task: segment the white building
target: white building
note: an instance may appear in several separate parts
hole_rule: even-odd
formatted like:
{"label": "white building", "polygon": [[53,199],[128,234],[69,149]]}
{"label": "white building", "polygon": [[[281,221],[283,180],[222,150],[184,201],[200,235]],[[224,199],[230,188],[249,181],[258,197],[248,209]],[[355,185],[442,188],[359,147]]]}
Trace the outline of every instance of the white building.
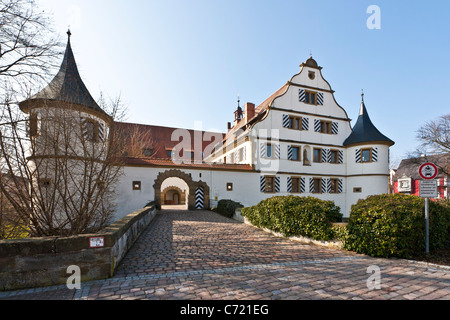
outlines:
{"label": "white building", "polygon": [[[227,133],[215,133],[127,123],[114,123],[125,131],[135,128],[141,132],[150,132],[151,141],[142,141],[142,156],[126,157],[121,180],[117,187],[117,219],[153,201],[162,204],[186,204],[186,208],[209,208],[216,205],[218,200],[231,199],[247,206],[255,205],[264,199],[277,195],[289,195],[310,196],[333,201],[340,206],[344,216],[348,216],[352,204],[370,195],[387,193],[389,180],[389,148],[395,143],[379,132],[371,122],[363,100],[358,120],[354,128],[345,110],[336,102],[332,88],[322,75],[322,69],[312,57],[300,65],[300,72],[258,106],[247,102],[243,110],[238,104],[234,124],[229,123]],[[90,109],[90,116],[99,111],[99,120],[103,117],[102,111]]]}

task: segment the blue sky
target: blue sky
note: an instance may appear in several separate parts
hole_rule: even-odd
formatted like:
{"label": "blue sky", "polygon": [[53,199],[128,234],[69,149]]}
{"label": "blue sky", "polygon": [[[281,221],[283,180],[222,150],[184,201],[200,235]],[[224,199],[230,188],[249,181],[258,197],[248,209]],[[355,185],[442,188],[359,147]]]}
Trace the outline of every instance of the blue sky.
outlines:
{"label": "blue sky", "polygon": [[[323,75],[335,91],[335,99],[355,122],[359,111],[361,89],[364,89],[366,106],[373,122],[381,132],[397,143],[391,150],[392,161],[399,161],[409,152],[416,149],[415,131],[427,121],[449,112],[448,84],[450,84],[450,35],[450,1],[376,1],[355,0],[327,1],[299,0],[295,1],[205,0],[63,0],[36,0],[42,9],[53,15],[54,27],[65,43],[68,24],[72,32],[72,45],[82,78],[93,96],[98,99],[100,92],[113,98],[120,95],[128,108],[128,122],[197,129],[196,122],[201,121],[203,130],[225,131],[227,122],[232,120],[239,93],[242,103],[252,102],[258,105],[299,71],[299,65],[309,57],[310,51],[323,70]],[[370,5],[377,5],[381,11],[381,30],[370,30],[365,23],[370,16],[366,11]]]}

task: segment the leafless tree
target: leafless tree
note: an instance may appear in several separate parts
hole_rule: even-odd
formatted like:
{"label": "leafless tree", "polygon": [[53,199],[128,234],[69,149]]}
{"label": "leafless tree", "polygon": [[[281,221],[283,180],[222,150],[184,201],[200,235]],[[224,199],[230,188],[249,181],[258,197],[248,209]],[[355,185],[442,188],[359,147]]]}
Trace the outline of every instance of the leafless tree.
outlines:
{"label": "leafless tree", "polygon": [[429,121],[422,126],[417,132],[416,138],[421,142],[419,146],[415,151],[408,153],[408,158],[415,159],[418,163],[431,162],[435,163],[443,174],[450,174],[450,168],[449,164],[450,154],[450,114],[442,115],[442,116],[435,120]]}
{"label": "leafless tree", "polygon": [[[99,231],[110,222],[115,211],[114,202],[116,184],[122,172],[121,158],[117,156],[120,146],[119,139],[111,130],[114,126],[113,119],[104,121],[88,115],[76,105],[66,104],[56,107],[50,105],[40,105],[38,118],[34,113],[27,120],[16,105],[7,104],[2,114],[0,130],[0,152],[3,156],[0,165],[0,178],[2,182],[8,178],[8,183],[0,183],[0,189],[3,195],[16,212],[20,223],[25,223],[31,236],[39,236],[72,235]],[[116,112],[121,105],[117,104],[111,108]]]}
{"label": "leafless tree", "polygon": [[136,124],[115,122],[114,125],[113,133],[116,138],[117,156],[123,158],[129,157],[130,158],[154,158],[160,149],[158,144],[155,141],[153,137],[152,130],[147,126]]}
{"label": "leafless tree", "polygon": [[[28,236],[27,221],[23,221],[14,208],[8,200],[6,196],[4,196],[3,192],[0,192],[0,239],[15,239],[24,237]],[[5,186],[9,193],[11,192],[10,188],[14,186],[10,178],[6,175],[0,174],[0,184]]]}
{"label": "leafless tree", "polygon": [[39,8],[34,0],[0,0],[0,80],[8,79],[9,87],[17,91],[21,90],[26,92],[32,86],[38,85],[50,75],[57,66],[53,63],[60,60],[54,58],[62,54],[60,41],[54,35],[52,28],[52,22],[50,16]]}
{"label": "leafless tree", "polygon": [[417,131],[417,137],[421,143],[421,149],[428,151],[435,154],[442,153],[446,153],[450,152],[450,114],[440,116],[437,120],[429,121]]}

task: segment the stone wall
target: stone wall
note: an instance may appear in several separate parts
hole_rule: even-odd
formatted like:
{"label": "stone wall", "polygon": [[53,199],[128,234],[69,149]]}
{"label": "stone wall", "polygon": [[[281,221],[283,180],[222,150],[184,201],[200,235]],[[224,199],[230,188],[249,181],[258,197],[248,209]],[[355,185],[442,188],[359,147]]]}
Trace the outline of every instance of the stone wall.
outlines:
{"label": "stone wall", "polygon": [[[155,207],[149,207],[135,212],[112,224],[98,234],[89,234],[63,238],[53,237],[0,241],[0,291],[13,290],[62,284],[66,284],[68,277],[72,275],[67,273],[67,268],[73,264],[81,268],[81,281],[105,279],[113,276],[116,268],[129,249],[155,216],[156,212]],[[104,247],[90,248],[90,241],[92,237],[104,237]]]}

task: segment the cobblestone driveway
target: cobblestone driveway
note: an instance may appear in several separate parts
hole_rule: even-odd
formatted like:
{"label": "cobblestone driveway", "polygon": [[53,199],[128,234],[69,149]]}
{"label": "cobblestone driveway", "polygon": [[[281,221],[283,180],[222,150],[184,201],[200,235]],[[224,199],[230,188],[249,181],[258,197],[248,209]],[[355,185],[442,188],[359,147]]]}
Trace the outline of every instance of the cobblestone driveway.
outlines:
{"label": "cobblestone driveway", "polygon": [[[450,268],[438,268],[398,259],[377,259],[342,251],[304,244],[275,237],[255,228],[234,221],[208,211],[162,211],[155,218],[124,259],[112,279],[82,283],[82,290],[72,291],[63,286],[0,293],[0,299],[184,299],[193,300],[206,299],[213,300],[240,299],[244,300],[337,299],[439,299],[450,300]],[[368,268],[374,265],[381,269],[381,289],[369,290],[367,284],[370,275]]]}

